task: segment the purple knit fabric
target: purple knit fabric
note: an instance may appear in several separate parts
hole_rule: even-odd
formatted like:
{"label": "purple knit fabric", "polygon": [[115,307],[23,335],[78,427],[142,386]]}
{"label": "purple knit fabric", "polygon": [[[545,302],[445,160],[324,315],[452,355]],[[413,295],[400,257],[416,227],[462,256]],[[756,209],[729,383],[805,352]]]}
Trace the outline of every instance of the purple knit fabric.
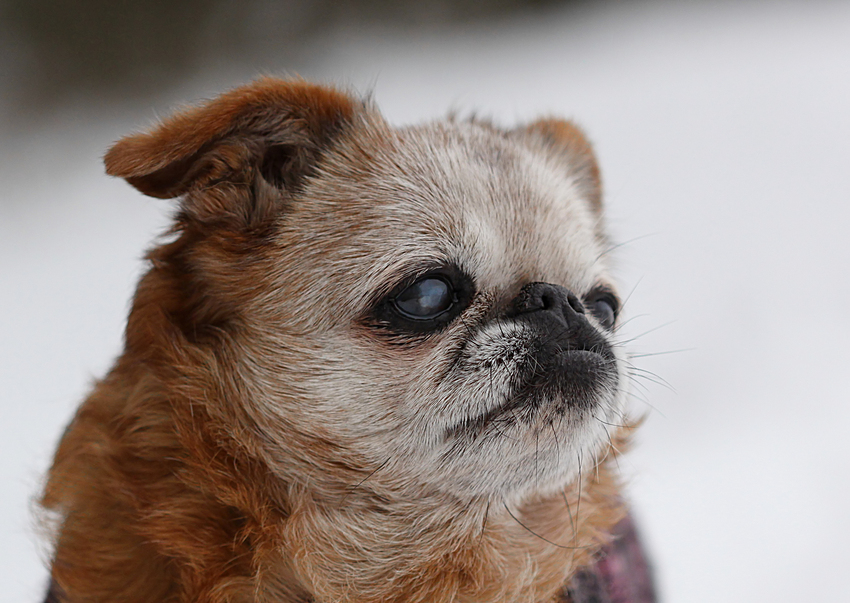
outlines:
{"label": "purple knit fabric", "polygon": [[605,547],[594,565],[577,573],[560,598],[563,603],[653,603],[657,601],[650,568],[631,516],[627,516],[614,528],[612,542]]}

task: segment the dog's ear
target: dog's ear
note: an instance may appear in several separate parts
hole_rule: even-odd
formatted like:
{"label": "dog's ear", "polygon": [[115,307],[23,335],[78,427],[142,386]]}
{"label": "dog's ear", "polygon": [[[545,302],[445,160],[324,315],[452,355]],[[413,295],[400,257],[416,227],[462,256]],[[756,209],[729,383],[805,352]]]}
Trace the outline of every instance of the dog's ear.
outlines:
{"label": "dog's ear", "polygon": [[175,114],[147,132],[126,136],[110,148],[104,158],[107,174],[121,177],[145,194],[162,199],[185,195],[182,208],[192,217],[202,219],[218,219],[237,216],[250,220],[249,214],[263,213],[256,205],[270,205],[269,198],[285,199],[296,189],[301,179],[311,171],[321,154],[348,125],[361,103],[336,90],[299,81],[286,81],[266,78],[227,93],[204,105]]}
{"label": "dog's ear", "polygon": [[600,214],[602,210],[602,188],[598,164],[591,145],[582,130],[572,122],[556,118],[540,119],[524,127],[520,132],[525,135],[529,135],[534,139],[541,141],[550,149],[563,159],[593,208]]}

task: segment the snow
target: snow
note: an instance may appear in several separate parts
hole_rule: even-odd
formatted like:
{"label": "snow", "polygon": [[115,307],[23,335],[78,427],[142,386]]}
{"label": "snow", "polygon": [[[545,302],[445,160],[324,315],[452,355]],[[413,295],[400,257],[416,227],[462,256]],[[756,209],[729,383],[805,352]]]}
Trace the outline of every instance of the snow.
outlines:
{"label": "snow", "polygon": [[45,578],[29,507],[59,434],[93,379],[103,374],[120,348],[123,323],[143,251],[168,222],[169,203],[143,198],[124,183],[103,176],[100,155],[113,140],[166,112],[179,101],[203,97],[264,72],[293,68],[306,77],[370,90],[390,121],[401,123],[439,117],[450,108],[481,113],[510,126],[549,113],[576,118],[595,143],[605,179],[610,228],[623,246],[616,251],[622,290],[628,292],[626,336],[636,355],[636,363],[671,386],[646,381],[635,402],[636,412],[649,414],[632,451],[620,464],[630,479],[629,494],[652,553],[665,601],[839,601],[850,595],[842,569],[849,561],[850,524],[845,509],[850,491],[850,409],[847,380],[850,282],[850,2],[662,2],[581,5],[484,26],[414,32],[379,29],[341,31],[316,42],[312,60],[301,65],[241,64],[213,65],[149,107],[75,107],[3,145],[0,167],[3,189],[0,211],[0,405],[2,411],[0,529],[4,601],[39,601]]}

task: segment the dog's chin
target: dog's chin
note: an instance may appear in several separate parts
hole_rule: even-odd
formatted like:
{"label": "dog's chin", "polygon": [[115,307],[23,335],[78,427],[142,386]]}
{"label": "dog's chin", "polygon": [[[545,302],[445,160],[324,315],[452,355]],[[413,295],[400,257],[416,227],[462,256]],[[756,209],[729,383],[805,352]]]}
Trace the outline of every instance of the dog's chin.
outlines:
{"label": "dog's chin", "polygon": [[562,350],[530,359],[517,370],[510,393],[498,403],[481,412],[462,419],[446,428],[444,446],[439,461],[442,480],[449,482],[458,493],[476,496],[499,496],[509,499],[526,495],[555,492],[578,478],[581,472],[593,466],[610,439],[610,430],[620,413],[621,399],[617,361],[608,347],[600,350]]}

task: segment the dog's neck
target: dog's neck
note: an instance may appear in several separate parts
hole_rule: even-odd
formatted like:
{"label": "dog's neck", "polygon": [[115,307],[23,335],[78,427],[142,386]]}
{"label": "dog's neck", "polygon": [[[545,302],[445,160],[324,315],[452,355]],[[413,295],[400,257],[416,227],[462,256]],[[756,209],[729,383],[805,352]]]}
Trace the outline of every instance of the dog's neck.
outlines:
{"label": "dog's neck", "polygon": [[[560,493],[510,506],[497,499],[464,502],[436,495],[413,499],[378,496],[367,487],[356,488],[342,497],[329,498],[306,486],[287,483],[272,472],[244,433],[231,438],[237,418],[211,415],[206,409],[235,406],[202,404],[210,390],[192,392],[192,376],[184,363],[179,386],[147,373],[139,375],[136,363],[121,362],[83,405],[60,446],[43,503],[65,517],[57,536],[53,576],[67,593],[67,600],[119,600],[130,603],[165,600],[226,601],[455,602],[550,601],[577,569],[588,565],[622,514],[616,478],[607,463],[601,463]],[[211,368],[199,364],[199,375]],[[623,442],[613,441],[615,451]]]}
{"label": "dog's neck", "polygon": [[534,499],[512,509],[501,500],[479,501],[465,504],[436,497],[431,500],[370,502],[365,497],[344,507],[327,506],[305,498],[282,525],[288,556],[309,593],[321,601],[395,601],[464,602],[549,601],[577,569],[589,564],[622,513],[612,474],[604,465],[564,491],[551,497]]}

